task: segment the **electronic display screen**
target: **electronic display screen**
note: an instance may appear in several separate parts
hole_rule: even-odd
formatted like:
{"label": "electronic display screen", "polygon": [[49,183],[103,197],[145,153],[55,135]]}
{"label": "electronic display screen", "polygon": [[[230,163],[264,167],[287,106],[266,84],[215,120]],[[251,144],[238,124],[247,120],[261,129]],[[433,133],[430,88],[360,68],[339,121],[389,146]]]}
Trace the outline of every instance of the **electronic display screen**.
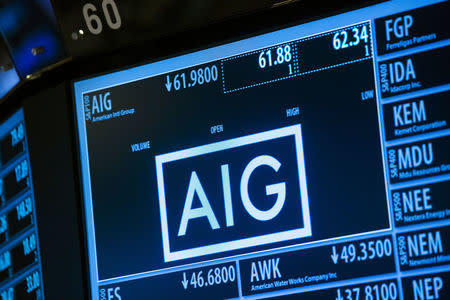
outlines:
{"label": "electronic display screen", "polygon": [[34,90],[31,95],[13,95],[0,105],[0,300],[19,300],[60,299],[62,294],[64,299],[87,299],[87,284],[82,272],[84,260],[81,256],[82,226],[79,216],[79,202],[75,188],[73,156],[73,150],[76,146],[72,140],[70,104],[64,100],[70,97],[65,82],[48,89]]}
{"label": "electronic display screen", "polygon": [[0,0],[0,30],[7,45],[18,74],[23,78],[33,74],[44,68],[59,62],[66,57],[62,36],[60,34],[56,20],[50,0]]}
{"label": "electronic display screen", "polygon": [[43,291],[41,262],[32,179],[23,111],[20,110],[0,125],[0,258],[0,296],[1,300],[28,299],[32,300],[44,299]]}
{"label": "electronic display screen", "polygon": [[450,296],[450,188],[449,21],[449,3],[434,1],[391,1],[184,55],[74,82],[91,295],[94,300],[139,299],[146,295],[162,299],[395,299],[443,299]]}
{"label": "electronic display screen", "polygon": [[0,34],[0,99],[1,99],[15,88],[19,84],[20,80],[19,76],[15,68],[10,56],[6,45]]}

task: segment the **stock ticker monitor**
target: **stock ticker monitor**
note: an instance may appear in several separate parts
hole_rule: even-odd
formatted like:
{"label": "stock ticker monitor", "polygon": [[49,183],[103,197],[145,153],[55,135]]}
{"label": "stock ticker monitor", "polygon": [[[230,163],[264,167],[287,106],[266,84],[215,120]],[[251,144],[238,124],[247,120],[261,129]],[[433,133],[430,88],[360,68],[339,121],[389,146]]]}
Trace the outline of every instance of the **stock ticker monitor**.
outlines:
{"label": "stock ticker monitor", "polygon": [[434,1],[391,1],[158,61],[87,78],[73,82],[90,284],[92,300],[140,299],[152,296],[158,299],[260,299],[449,299],[450,277],[450,194],[449,3]]}
{"label": "stock ticker monitor", "polygon": [[[26,100],[10,109],[2,106],[0,125],[0,300],[30,300],[57,299],[70,289],[70,294],[64,299],[82,299],[83,291],[82,262],[80,248],[81,239],[76,208],[72,163],[69,158],[71,149],[69,145],[70,137],[68,128],[69,116],[66,103],[52,93],[45,92]],[[53,100],[46,102],[41,101],[48,98]]]}
{"label": "stock ticker monitor", "polygon": [[[36,218],[34,197],[29,159],[28,145],[25,130],[23,111],[19,110],[7,120],[0,124],[0,233],[0,283],[0,296],[2,300],[17,299],[42,299],[42,275],[37,224]],[[10,281],[5,285],[6,280]]]}

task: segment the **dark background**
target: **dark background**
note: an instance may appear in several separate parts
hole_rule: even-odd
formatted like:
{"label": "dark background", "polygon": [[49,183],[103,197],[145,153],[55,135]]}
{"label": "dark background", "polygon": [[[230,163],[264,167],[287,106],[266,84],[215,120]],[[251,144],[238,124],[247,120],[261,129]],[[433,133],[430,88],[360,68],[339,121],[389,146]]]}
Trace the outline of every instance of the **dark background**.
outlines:
{"label": "dark background", "polygon": [[[99,122],[87,122],[90,166],[99,269],[99,277],[104,279],[117,276],[170,267],[176,265],[297,243],[382,229],[389,227],[376,104],[375,100],[361,101],[360,93],[374,88],[372,60],[368,60],[237,92],[223,94],[220,82],[175,92],[168,93],[164,86],[165,75],[147,79],[91,93],[90,97],[107,91],[111,92],[112,112],[122,109],[135,108],[135,114]],[[233,251],[170,263],[163,263],[161,231],[154,156],[205,144],[292,125],[302,123],[304,151],[313,237],[238,251]],[[150,139],[151,149],[133,153],[129,145]],[[299,105],[300,117],[285,118],[285,109]],[[222,134],[210,135],[209,127],[216,124],[223,124],[225,130]]]}

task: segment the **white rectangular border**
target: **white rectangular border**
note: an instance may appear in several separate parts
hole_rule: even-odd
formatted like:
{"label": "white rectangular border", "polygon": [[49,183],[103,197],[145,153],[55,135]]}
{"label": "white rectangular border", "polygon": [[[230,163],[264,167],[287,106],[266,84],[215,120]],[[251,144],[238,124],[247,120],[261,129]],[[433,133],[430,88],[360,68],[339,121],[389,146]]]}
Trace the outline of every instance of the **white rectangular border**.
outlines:
{"label": "white rectangular border", "polygon": [[[264,132],[200,146],[155,156],[160,213],[163,244],[164,260],[167,262],[196,257],[205,255],[257,246],[311,236],[312,232],[311,226],[304,160],[301,126],[300,124]],[[165,191],[164,186],[163,163],[184,159],[243,146],[276,139],[293,135],[295,138],[295,143],[297,158],[302,213],[304,227],[297,229],[268,234],[260,236],[225,242],[172,252],[170,250],[167,215]]]}

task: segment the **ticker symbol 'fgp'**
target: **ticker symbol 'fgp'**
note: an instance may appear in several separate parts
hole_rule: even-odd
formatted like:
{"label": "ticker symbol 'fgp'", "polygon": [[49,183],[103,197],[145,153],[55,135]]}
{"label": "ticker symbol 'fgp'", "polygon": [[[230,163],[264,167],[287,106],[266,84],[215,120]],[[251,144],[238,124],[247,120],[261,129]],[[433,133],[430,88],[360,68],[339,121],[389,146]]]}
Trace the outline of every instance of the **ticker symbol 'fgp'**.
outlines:
{"label": "ticker symbol 'fgp'", "polygon": [[156,164],[164,255],[165,261],[172,261],[284,241],[293,240],[311,235],[309,208],[307,195],[301,129],[300,124],[278,129],[156,156]]}

